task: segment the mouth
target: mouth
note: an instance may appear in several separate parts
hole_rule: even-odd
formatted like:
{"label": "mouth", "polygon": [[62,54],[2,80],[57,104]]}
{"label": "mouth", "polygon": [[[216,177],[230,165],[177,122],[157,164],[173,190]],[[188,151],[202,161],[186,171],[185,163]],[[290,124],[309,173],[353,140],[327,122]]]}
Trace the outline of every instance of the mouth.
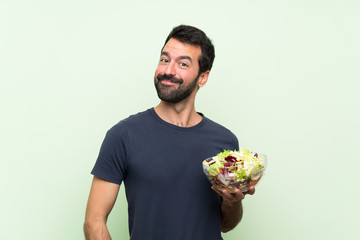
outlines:
{"label": "mouth", "polygon": [[170,80],[164,79],[165,80],[160,80],[160,83],[163,85],[171,86],[174,85],[181,84]]}
{"label": "mouth", "polygon": [[170,86],[179,84],[179,85],[183,83],[183,80],[179,78],[176,78],[172,76],[168,76],[165,74],[159,74],[157,77],[158,82],[159,82],[163,85],[165,85]]}

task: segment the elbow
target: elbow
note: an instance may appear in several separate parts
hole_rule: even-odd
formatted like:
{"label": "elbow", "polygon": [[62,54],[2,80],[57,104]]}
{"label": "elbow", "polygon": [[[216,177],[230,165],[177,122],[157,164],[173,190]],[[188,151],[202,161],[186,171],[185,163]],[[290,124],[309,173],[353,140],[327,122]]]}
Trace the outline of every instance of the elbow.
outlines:
{"label": "elbow", "polygon": [[236,227],[236,225],[232,226],[226,225],[228,226],[223,226],[222,224],[221,228],[221,232],[224,233],[226,233],[232,230]]}
{"label": "elbow", "polygon": [[87,240],[90,233],[92,228],[93,228],[93,223],[92,225],[89,221],[85,221],[83,225],[83,231],[85,235],[85,237]]}
{"label": "elbow", "polygon": [[236,222],[232,222],[222,223],[221,226],[221,231],[222,233],[226,233],[234,229],[239,223],[239,221],[234,221]]}
{"label": "elbow", "polygon": [[85,219],[83,226],[83,228],[84,232],[88,231],[93,228],[95,224],[94,225],[94,221],[92,221],[89,219]]}
{"label": "elbow", "polygon": [[106,221],[102,221],[91,219],[86,219],[83,226],[83,230],[85,235],[85,239],[87,240],[94,239],[104,239],[111,240],[108,230],[106,226]]}
{"label": "elbow", "polygon": [[221,228],[221,232],[223,233],[227,233],[228,232],[232,230],[229,228]]}
{"label": "elbow", "polygon": [[85,235],[85,239],[90,239],[89,235],[90,236],[97,232],[97,230],[100,228],[101,224],[97,223],[99,222],[89,220],[85,220],[84,224],[83,225],[83,230]]}

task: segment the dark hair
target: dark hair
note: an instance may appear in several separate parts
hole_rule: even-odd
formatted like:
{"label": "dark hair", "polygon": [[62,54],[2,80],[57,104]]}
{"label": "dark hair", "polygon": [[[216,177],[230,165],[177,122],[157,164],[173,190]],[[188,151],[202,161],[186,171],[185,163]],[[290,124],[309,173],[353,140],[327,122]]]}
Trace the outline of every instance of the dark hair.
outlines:
{"label": "dark hair", "polygon": [[198,60],[200,68],[199,69],[199,74],[208,71],[206,70],[211,70],[215,56],[215,50],[213,45],[210,39],[206,35],[203,31],[195,27],[186,25],[181,25],[174,27],[168,36],[165,42],[164,47],[168,41],[173,38],[181,42],[190,44],[200,46],[202,53]]}

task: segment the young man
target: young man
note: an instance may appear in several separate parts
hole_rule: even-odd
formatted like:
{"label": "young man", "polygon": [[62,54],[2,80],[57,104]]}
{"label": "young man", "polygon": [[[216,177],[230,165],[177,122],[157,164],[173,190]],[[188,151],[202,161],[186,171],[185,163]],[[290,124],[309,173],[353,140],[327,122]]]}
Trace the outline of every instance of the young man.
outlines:
{"label": "young man", "polygon": [[[195,27],[181,25],[174,28],[166,40],[161,52],[159,64],[155,72],[154,82],[160,101],[159,105],[122,120],[108,131],[100,150],[99,156],[92,171],[94,176],[87,207],[84,228],[86,239],[111,239],[106,224],[107,218],[116,200],[120,184],[124,182],[128,206],[130,240],[203,240],[221,240],[221,232],[226,232],[234,228],[242,218],[242,201],[244,194],[239,190],[232,194],[225,190],[221,192],[211,187],[202,169],[202,161],[208,157],[213,156],[225,149],[239,149],[238,140],[229,130],[207,118],[202,114],[195,111],[194,103],[197,90],[206,84],[215,55],[212,43],[204,33]],[[252,186],[246,194],[253,194],[255,190]]]}

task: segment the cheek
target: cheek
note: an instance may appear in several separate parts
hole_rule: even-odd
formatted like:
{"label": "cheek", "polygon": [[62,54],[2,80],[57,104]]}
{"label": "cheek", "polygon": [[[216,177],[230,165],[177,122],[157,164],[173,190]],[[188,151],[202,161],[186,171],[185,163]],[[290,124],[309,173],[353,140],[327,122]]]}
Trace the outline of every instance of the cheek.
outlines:
{"label": "cheek", "polygon": [[197,76],[193,74],[188,72],[187,72],[180,74],[180,76],[185,82],[189,82],[193,81],[196,77]]}
{"label": "cheek", "polygon": [[155,71],[155,75],[156,77],[159,73],[163,73],[165,70],[165,68],[163,66],[159,65],[158,65]]}
{"label": "cheek", "polygon": [[160,72],[161,74],[161,68],[158,66],[155,71],[155,78]]}

